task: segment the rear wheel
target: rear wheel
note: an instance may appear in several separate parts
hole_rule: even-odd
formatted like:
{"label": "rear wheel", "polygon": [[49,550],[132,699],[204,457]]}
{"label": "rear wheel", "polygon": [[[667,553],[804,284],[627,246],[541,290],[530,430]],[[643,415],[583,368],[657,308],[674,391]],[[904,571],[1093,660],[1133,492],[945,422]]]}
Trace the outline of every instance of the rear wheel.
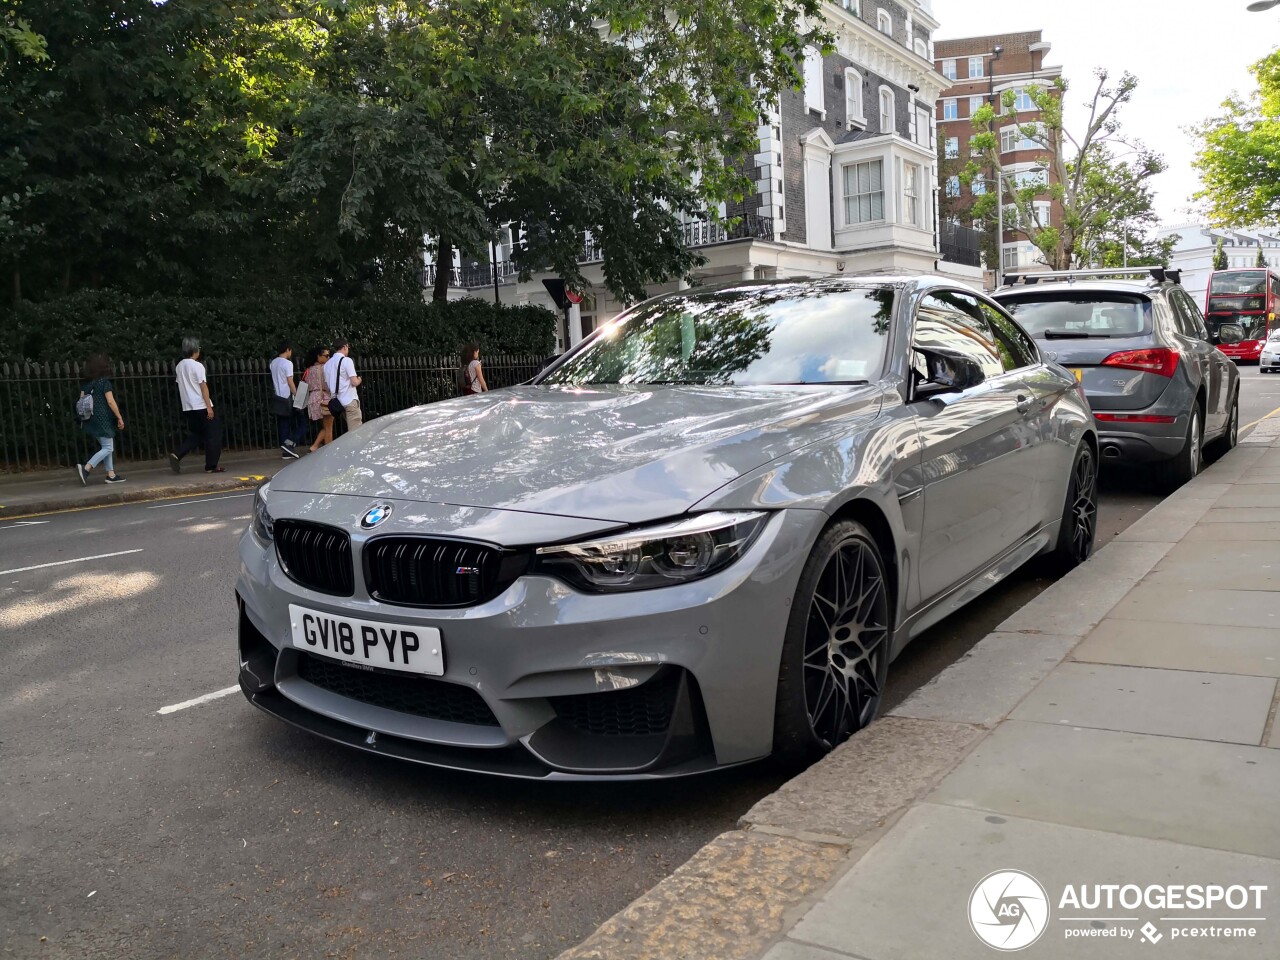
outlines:
{"label": "rear wheel", "polygon": [[1177,456],[1157,466],[1157,477],[1166,488],[1171,491],[1191,480],[1200,472],[1202,454],[1202,415],[1198,406],[1192,409],[1185,442],[1183,448]]}
{"label": "rear wheel", "polygon": [[1239,397],[1238,390],[1233,399],[1227,427],[1222,436],[1207,444],[1205,450],[1206,455],[1215,460],[1222,457],[1237,445],[1239,430]]}
{"label": "rear wheel", "polygon": [[775,756],[784,761],[806,761],[826,753],[875,718],[882,699],[891,647],[892,615],[885,563],[875,542],[865,527],[850,520],[829,525],[817,542],[802,573],[791,610],[780,662],[775,718]]}
{"label": "rear wheel", "polygon": [[1084,562],[1092,555],[1095,545],[1097,522],[1098,460],[1093,448],[1086,442],[1082,442],[1074,460],[1057,541],[1048,563],[1059,573],[1064,573]]}

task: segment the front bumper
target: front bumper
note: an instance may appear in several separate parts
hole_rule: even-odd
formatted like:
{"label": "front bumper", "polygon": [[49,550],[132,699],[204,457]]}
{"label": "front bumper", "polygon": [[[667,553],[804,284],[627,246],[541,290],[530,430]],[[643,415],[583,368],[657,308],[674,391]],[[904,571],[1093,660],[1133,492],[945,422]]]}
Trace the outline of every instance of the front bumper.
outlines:
{"label": "front bumper", "polygon": [[1219,344],[1218,349],[1226,356],[1232,360],[1250,362],[1259,360],[1262,349],[1262,341],[1255,340],[1253,341],[1244,341],[1234,344]]}
{"label": "front bumper", "polygon": [[1262,353],[1259,358],[1260,369],[1268,372],[1280,370],[1280,354],[1276,354]]}
{"label": "front bumper", "polygon": [[[536,779],[655,778],[697,773],[760,758],[771,752],[778,666],[791,597],[805,559],[826,518],[819,510],[784,510],[773,515],[748,553],[720,573],[695,583],[625,594],[586,596],[547,576],[524,575],[494,600],[467,608],[430,610],[377,603],[358,587],[350,599],[314,593],[285,576],[273,550],[247,532],[240,545],[241,571],[238,586],[241,687],[252,704],[289,723],[351,747],[435,766]],[[441,630],[446,672],[436,679],[355,668],[292,647],[289,603],[340,615]],[[360,570],[360,539],[352,536],[355,570]]]}

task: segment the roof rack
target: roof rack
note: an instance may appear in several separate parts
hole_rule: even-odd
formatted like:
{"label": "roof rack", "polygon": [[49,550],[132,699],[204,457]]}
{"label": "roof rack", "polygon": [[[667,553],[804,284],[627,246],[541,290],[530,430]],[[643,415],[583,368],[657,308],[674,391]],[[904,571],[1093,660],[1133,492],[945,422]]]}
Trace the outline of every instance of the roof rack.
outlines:
{"label": "roof rack", "polygon": [[1080,279],[1130,277],[1150,277],[1156,284],[1167,281],[1180,284],[1181,270],[1172,268],[1148,266],[1144,267],[1116,268],[1039,272],[1024,274],[1005,274],[1003,280],[1006,287],[1021,283],[1025,285],[1033,285],[1041,281],[1057,281],[1064,280],[1071,282]]}

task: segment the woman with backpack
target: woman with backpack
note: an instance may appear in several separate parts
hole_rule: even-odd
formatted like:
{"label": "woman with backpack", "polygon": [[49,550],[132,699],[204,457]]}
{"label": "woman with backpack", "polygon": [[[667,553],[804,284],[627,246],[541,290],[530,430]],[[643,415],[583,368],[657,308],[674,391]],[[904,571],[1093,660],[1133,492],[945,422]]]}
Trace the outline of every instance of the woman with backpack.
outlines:
{"label": "woman with backpack", "polygon": [[479,353],[479,346],[475,344],[467,344],[461,349],[460,365],[457,375],[457,382],[459,394],[465,396],[487,392],[489,388],[483,374]]}
{"label": "woman with backpack", "polygon": [[85,365],[84,378],[76,408],[82,428],[99,442],[99,449],[86,463],[75,465],[81,483],[87,485],[88,475],[100,464],[105,464],[107,483],[122,483],[126,480],[115,472],[113,458],[115,433],[124,429],[124,422],[114,396],[114,388],[110,378],[114,372],[109,357],[99,354],[89,358]]}

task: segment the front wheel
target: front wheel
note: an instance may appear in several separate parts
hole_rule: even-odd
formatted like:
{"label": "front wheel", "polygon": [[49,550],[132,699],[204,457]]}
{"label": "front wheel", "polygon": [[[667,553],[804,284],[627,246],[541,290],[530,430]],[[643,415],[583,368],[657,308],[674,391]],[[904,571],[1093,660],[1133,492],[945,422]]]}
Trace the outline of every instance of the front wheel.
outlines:
{"label": "front wheel", "polygon": [[1157,478],[1167,490],[1172,491],[1193,479],[1199,472],[1201,466],[1202,448],[1202,424],[1201,413],[1198,407],[1193,407],[1183,448],[1178,455],[1157,467]]}
{"label": "front wheel", "polygon": [[850,520],[832,523],[819,538],[803,570],[793,602],[782,651],[775,714],[775,756],[784,761],[807,761],[822,755],[871,722],[879,710],[886,681],[892,636],[892,611],[885,563],[876,543],[865,526]]}
{"label": "front wheel", "polygon": [[1238,390],[1233,399],[1227,427],[1222,436],[1207,444],[1205,450],[1206,455],[1215,460],[1222,457],[1237,445],[1239,430],[1239,397]]}
{"label": "front wheel", "polygon": [[1074,459],[1057,540],[1049,561],[1058,573],[1065,573],[1087,560],[1093,553],[1096,537],[1098,489],[1098,462],[1096,454],[1088,442],[1082,442]]}

